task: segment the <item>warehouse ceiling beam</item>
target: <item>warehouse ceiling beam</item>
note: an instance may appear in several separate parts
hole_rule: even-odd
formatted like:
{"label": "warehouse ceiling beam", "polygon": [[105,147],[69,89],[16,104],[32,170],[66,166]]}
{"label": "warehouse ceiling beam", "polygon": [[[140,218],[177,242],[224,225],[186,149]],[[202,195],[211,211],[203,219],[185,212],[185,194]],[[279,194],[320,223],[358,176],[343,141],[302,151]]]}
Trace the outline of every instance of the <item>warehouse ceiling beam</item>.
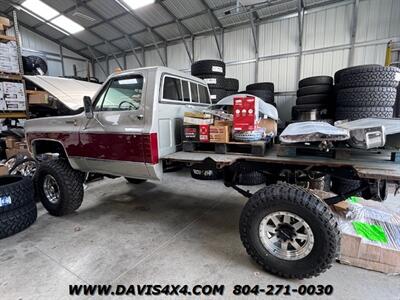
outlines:
{"label": "warehouse ceiling beam", "polygon": [[[214,12],[211,8],[207,3],[205,0],[200,0],[200,1],[203,5],[204,6],[206,7],[208,15],[209,14],[211,13],[211,16],[214,21],[215,21],[218,26],[218,27],[223,28],[223,26],[219,19],[217,17]],[[211,21],[210,25],[213,25]]]}
{"label": "warehouse ceiling beam", "polygon": [[[57,40],[54,39],[42,32],[37,30],[37,28],[24,24],[20,22],[19,22],[22,26],[36,33],[36,34],[44,36],[50,40],[55,42],[55,43],[59,44],[61,43],[61,39],[57,39]],[[72,35],[68,35],[67,37],[69,37],[81,43],[86,47],[89,46],[87,43],[79,39]],[[85,57],[87,58],[89,58],[80,51],[84,49],[74,50],[69,49],[72,47],[64,46],[65,45],[63,42],[63,46],[74,52],[76,52]],[[12,1],[7,3],[10,4],[15,8],[18,10],[20,10],[20,4],[14,1]],[[99,52],[103,55],[105,55],[106,54],[100,51]],[[46,24],[44,23],[39,23],[42,24]]]}
{"label": "warehouse ceiling beam", "polygon": [[136,53],[136,51],[134,47],[133,43],[130,37],[126,34],[125,35],[125,39],[127,40],[128,44],[130,47],[132,53],[138,63],[140,67],[143,67],[143,65]]}
{"label": "warehouse ceiling beam", "polygon": [[116,2],[124,9],[128,12],[127,13],[143,26],[146,27],[146,30],[150,29],[153,33],[153,35],[157,36],[162,42],[167,42],[165,38],[153,30],[154,28],[152,27],[129,8],[125,5],[119,0],[113,0]]}
{"label": "warehouse ceiling beam", "polygon": [[190,51],[186,41],[183,34],[180,21],[178,20],[176,20],[176,22],[180,35],[186,51],[188,56],[191,63],[193,63],[193,58],[191,54],[191,51]]}
{"label": "warehouse ceiling beam", "polygon": [[209,18],[211,27],[212,27],[213,36],[214,36],[216,44],[220,59],[223,59],[223,56],[220,45],[217,35],[215,27],[212,20],[213,18],[211,12],[211,10],[209,10],[208,13]]}
{"label": "warehouse ceiling beam", "polygon": [[297,80],[300,81],[301,77],[302,60],[303,52],[303,39],[304,25],[304,21],[305,9],[303,0],[298,0],[297,5],[297,9],[298,29],[298,47],[299,55],[297,73]]}
{"label": "warehouse ceiling beam", "polygon": [[193,36],[193,34],[185,25],[181,23],[176,15],[164,4],[162,0],[158,0],[157,3],[160,4],[175,21],[176,22],[178,21],[183,29],[191,36]]}
{"label": "warehouse ceiling beam", "polygon": [[93,50],[89,45],[87,48],[90,53],[92,57],[92,59],[94,59],[98,64],[101,70],[106,77],[108,76],[107,72],[105,71],[96,55],[95,54]]}
{"label": "warehouse ceiling beam", "polygon": [[[267,23],[273,20],[279,20],[295,13],[297,16],[298,9],[297,8],[286,11],[281,13],[266,17],[260,18],[255,21],[255,25],[259,25]],[[315,9],[328,5],[340,6],[343,3],[347,3],[349,0],[340,0],[338,3],[338,0],[333,0],[335,1],[321,2],[304,7],[306,9],[304,10]],[[225,26],[223,30],[233,30],[239,28],[243,28],[247,27],[245,22],[238,24],[234,24]],[[214,30],[210,29],[201,32],[201,33],[193,35],[192,39],[198,36],[212,34]],[[181,36],[174,38],[168,40],[168,44],[173,44],[181,40]],[[155,46],[149,45],[139,49],[150,48]],[[162,24],[152,27],[157,28],[160,26],[164,26],[167,24]],[[205,13],[196,14],[191,16],[194,17]],[[100,58],[101,60],[105,60],[105,56]],[[140,31],[132,34],[140,33],[144,31]],[[224,7],[219,7],[217,9],[221,9]],[[182,18],[178,20],[183,20]],[[175,23],[175,21],[171,22]],[[170,22],[168,24],[172,24]],[[187,19],[187,17],[184,18]],[[120,53],[123,54],[123,52]]]}
{"label": "warehouse ceiling beam", "polygon": [[123,70],[124,68],[119,61],[114,53],[113,53],[109,42],[105,40],[104,42],[107,47],[109,51],[107,52],[111,53],[111,55],[117,64],[120,69]]}
{"label": "warehouse ceiling beam", "polygon": [[352,66],[354,65],[354,61],[355,47],[354,47],[356,40],[357,27],[358,19],[359,4],[359,0],[354,0],[353,4],[353,8],[351,25],[351,29],[350,44],[351,46],[349,54],[348,66]]}
{"label": "warehouse ceiling beam", "polygon": [[156,49],[157,52],[164,66],[166,66],[166,64],[163,57],[162,56],[161,52],[155,39],[155,37],[152,30],[149,27],[147,28],[150,35],[153,41],[153,44]]}

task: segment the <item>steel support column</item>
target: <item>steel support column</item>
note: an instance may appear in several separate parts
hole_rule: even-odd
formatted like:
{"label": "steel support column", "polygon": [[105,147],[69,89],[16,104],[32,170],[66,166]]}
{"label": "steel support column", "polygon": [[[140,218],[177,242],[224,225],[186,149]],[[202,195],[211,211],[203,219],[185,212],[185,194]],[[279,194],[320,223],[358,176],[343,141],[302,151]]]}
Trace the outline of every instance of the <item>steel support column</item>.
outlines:
{"label": "steel support column", "polygon": [[254,17],[253,13],[250,13],[250,21],[252,34],[254,46],[255,54],[255,60],[256,58],[255,65],[255,82],[258,82],[259,64],[259,26],[254,24]]}
{"label": "steel support column", "polygon": [[299,55],[298,65],[297,74],[297,81],[300,81],[301,77],[302,60],[303,52],[303,41],[304,21],[304,5],[303,0],[298,0],[298,28],[299,38],[298,45],[299,51],[298,49]]}
{"label": "steel support column", "polygon": [[163,65],[164,66],[166,66],[166,64],[162,56],[162,54],[155,39],[153,32],[149,26],[147,29],[149,33],[150,34],[153,41],[153,44],[156,49],[157,52],[160,58]]}
{"label": "steel support column", "polygon": [[132,41],[127,34],[124,35],[131,49],[133,55],[141,68],[142,67],[144,66],[137,55]]}
{"label": "steel support column", "polygon": [[211,10],[208,10],[208,14],[210,23],[212,28],[213,35],[215,39],[216,44],[220,59],[223,59],[223,55],[221,49],[218,39],[218,38],[215,27],[213,24],[213,18]]}
{"label": "steel support column", "polygon": [[95,55],[91,47],[87,47],[87,48],[89,51],[92,57],[97,63],[98,64],[100,69],[102,70],[103,74],[107,77],[108,75],[106,71],[102,66],[100,62],[96,56]]}
{"label": "steel support column", "polygon": [[354,64],[354,55],[355,49],[354,44],[355,46],[357,28],[358,16],[359,4],[359,0],[354,0],[353,7],[352,19],[351,28],[351,38],[350,42],[351,48],[350,47],[349,57],[348,66],[353,66]]}
{"label": "steel support column", "polygon": [[62,70],[62,76],[65,76],[65,70],[64,59],[63,52],[63,48],[60,44],[59,47],[59,49],[61,62]]}
{"label": "steel support column", "polygon": [[181,37],[183,43],[186,50],[188,56],[191,63],[193,63],[193,58],[191,54],[188,46],[185,39],[182,31],[182,27],[180,21],[176,19],[176,21],[177,27]]}

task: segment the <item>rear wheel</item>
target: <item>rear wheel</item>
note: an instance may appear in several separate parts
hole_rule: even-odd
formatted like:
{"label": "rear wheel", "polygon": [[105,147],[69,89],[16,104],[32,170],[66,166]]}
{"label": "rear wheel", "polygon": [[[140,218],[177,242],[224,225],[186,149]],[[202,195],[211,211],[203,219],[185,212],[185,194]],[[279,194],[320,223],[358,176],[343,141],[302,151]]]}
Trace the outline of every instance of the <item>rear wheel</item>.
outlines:
{"label": "rear wheel", "polygon": [[44,207],[48,210],[51,215],[58,216],[62,216],[71,213],[79,208],[83,200],[84,191],[83,186],[84,178],[83,173],[72,169],[68,162],[60,159],[42,162],[39,166],[34,177],[36,191]]}
{"label": "rear wheel", "polygon": [[302,188],[287,184],[276,184],[261,189],[249,199],[242,212],[240,222],[240,231],[241,239],[249,255],[268,272],[282,277],[302,279],[318,275],[330,267],[337,255],[339,247],[339,235],[338,226],[333,214],[327,205],[314,195]]}

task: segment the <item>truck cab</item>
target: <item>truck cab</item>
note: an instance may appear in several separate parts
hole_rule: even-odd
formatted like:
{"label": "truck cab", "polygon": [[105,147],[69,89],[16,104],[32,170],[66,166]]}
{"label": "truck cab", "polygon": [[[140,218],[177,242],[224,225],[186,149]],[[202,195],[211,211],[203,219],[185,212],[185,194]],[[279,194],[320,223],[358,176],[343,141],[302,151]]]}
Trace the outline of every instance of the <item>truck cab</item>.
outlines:
{"label": "truck cab", "polygon": [[185,111],[190,109],[188,105],[199,107],[208,107],[211,103],[207,84],[202,80],[179,71],[164,67],[151,67],[125,71],[117,74],[112,74],[106,81],[92,99],[85,97],[85,111],[77,115],[35,119],[27,121],[25,127],[27,141],[31,151],[36,156],[46,153],[57,153],[68,160],[72,168],[84,172],[90,172],[131,178],[160,180],[162,175],[162,166],[159,161],[163,156],[176,152],[182,143],[182,135],[183,115]]}

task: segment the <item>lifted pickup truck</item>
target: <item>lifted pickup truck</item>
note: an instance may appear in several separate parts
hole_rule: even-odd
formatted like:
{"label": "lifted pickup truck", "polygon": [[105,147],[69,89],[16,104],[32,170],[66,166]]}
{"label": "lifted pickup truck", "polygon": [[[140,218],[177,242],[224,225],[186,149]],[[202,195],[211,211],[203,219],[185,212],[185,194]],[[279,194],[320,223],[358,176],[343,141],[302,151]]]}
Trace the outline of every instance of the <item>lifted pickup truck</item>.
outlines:
{"label": "lifted pickup truck", "polygon": [[[251,257],[267,271],[288,278],[305,278],[316,276],[330,267],[338,253],[340,236],[336,220],[329,206],[353,195],[361,194],[366,198],[381,200],[385,199],[388,183],[400,184],[400,165],[395,162],[365,158],[342,160],[320,157],[279,157],[274,146],[264,157],[228,154],[200,153],[190,153],[179,151],[182,143],[182,117],[188,105],[208,107],[211,103],[208,88],[204,81],[181,72],[162,67],[153,67],[131,70],[110,76],[92,100],[84,97],[84,112],[78,115],[37,119],[26,122],[26,137],[32,153],[37,157],[52,152],[57,159],[42,161],[35,175],[36,189],[44,206],[52,215],[61,216],[77,210],[82,203],[84,174],[89,172],[102,174],[114,177],[123,175],[129,182],[138,183],[147,180],[161,180],[164,165],[176,162],[189,166],[201,164],[223,173],[225,185],[233,188],[249,199],[242,212],[240,220],[240,235],[244,246]],[[340,176],[360,183],[354,189],[338,196],[323,200],[310,190],[296,185],[291,174],[297,172],[308,174],[320,173],[330,176]],[[256,170],[268,175],[267,185],[254,194],[244,190],[237,185],[237,177],[244,170]]]}

